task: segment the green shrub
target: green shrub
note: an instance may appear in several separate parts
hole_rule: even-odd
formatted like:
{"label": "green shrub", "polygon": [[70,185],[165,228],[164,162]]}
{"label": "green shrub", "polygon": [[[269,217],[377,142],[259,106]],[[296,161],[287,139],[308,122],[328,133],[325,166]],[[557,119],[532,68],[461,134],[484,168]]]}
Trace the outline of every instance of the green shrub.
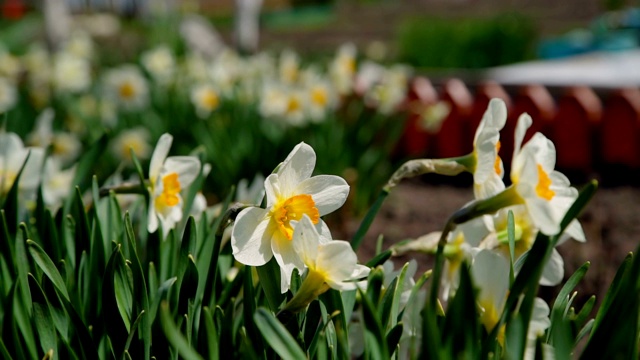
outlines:
{"label": "green shrub", "polygon": [[400,60],[418,67],[435,68],[470,68],[475,69],[512,63],[532,58],[537,35],[531,20],[521,15],[515,14],[504,14],[492,18],[484,19],[446,19],[426,17],[418,17],[407,20],[401,27],[398,41]]}

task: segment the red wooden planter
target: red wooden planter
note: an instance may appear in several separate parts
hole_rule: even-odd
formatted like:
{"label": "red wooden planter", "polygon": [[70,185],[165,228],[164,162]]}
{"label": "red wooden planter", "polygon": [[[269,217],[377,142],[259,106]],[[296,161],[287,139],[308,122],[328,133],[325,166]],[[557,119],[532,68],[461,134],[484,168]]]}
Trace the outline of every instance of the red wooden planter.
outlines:
{"label": "red wooden planter", "polygon": [[435,157],[442,158],[455,157],[464,155],[470,152],[473,144],[465,143],[466,139],[463,135],[468,127],[468,121],[473,105],[473,98],[470,92],[464,83],[459,79],[450,79],[445,82],[442,89],[441,96],[442,101],[448,103],[450,108],[449,114],[442,122],[438,135],[435,139]]}
{"label": "red wooden planter", "polygon": [[595,132],[600,123],[602,115],[602,104],[600,100],[591,88],[584,86],[577,86],[567,89],[564,95],[559,99],[557,112],[552,123],[552,128],[548,136],[555,144],[557,155],[556,167],[571,177],[583,180],[593,171],[595,162],[595,153],[594,148]]}
{"label": "red wooden planter", "polygon": [[602,160],[605,165],[615,165],[630,168],[636,168],[640,167],[640,90],[636,88],[629,88],[615,91],[607,98],[602,120],[600,149]]}
{"label": "red wooden planter", "polygon": [[429,151],[430,145],[433,140],[434,134],[429,133],[421,124],[422,118],[422,111],[428,106],[435,104],[438,100],[438,96],[436,90],[428,79],[423,77],[417,77],[412,82],[408,94],[408,99],[409,117],[406,123],[404,132],[399,144],[399,152],[404,156],[411,158],[417,158],[426,157],[431,155]]}

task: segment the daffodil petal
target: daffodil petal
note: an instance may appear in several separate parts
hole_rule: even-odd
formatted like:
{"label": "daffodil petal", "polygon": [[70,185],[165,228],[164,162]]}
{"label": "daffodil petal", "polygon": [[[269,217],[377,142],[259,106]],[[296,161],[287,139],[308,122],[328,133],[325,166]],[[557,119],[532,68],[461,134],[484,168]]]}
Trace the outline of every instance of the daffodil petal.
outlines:
{"label": "daffodil petal", "polygon": [[526,199],[526,206],[534,223],[540,230],[543,233],[550,236],[556,235],[560,230],[561,215],[557,215],[557,209],[546,200],[535,197],[530,197]]}
{"label": "daffodil petal", "polygon": [[172,142],[173,138],[169,133],[165,133],[159,139],[150,160],[149,177],[151,179],[155,179],[159,175],[166,158],[169,152]]}
{"label": "daffodil petal", "polygon": [[565,234],[566,234],[572,238],[580,242],[584,242],[586,241],[586,237],[582,227],[578,221],[578,220],[574,219],[568,226],[565,230]]}
{"label": "daffodil petal", "polygon": [[341,207],[345,202],[349,193],[350,188],[346,181],[340,177],[331,175],[319,175],[307,179],[300,183],[296,188],[295,193],[306,194],[311,195],[321,216],[325,215],[334,211]]}
{"label": "daffodil petal", "polygon": [[147,229],[149,233],[154,233],[158,228],[158,220],[157,215],[155,209],[155,197],[152,195],[150,198],[149,204],[148,217],[148,222]]}
{"label": "daffodil petal", "polygon": [[22,174],[20,178],[20,187],[27,189],[34,189],[40,184],[41,178],[41,174],[42,168],[44,164],[44,148],[28,148],[27,150],[30,154],[26,163]]}
{"label": "daffodil petal", "polygon": [[552,249],[551,255],[547,263],[545,264],[540,281],[540,285],[549,286],[554,286],[558,284],[563,280],[564,274],[564,262],[562,257],[556,249]]}
{"label": "daffodil petal", "polygon": [[320,243],[319,238],[320,236],[314,225],[308,216],[305,214],[300,221],[293,225],[294,227],[294,231],[292,243],[295,251],[307,267],[316,268],[316,257]]}
{"label": "daffodil petal", "polygon": [[357,257],[351,246],[347,241],[335,240],[321,245],[316,259],[317,269],[325,274],[325,281],[333,288],[343,290],[355,288],[355,283],[345,283],[346,280],[351,280],[351,276],[356,267],[357,261]]}
{"label": "daffodil petal", "polygon": [[519,116],[516,126],[514,140],[514,146],[513,159],[515,159],[520,152],[522,145],[526,132],[532,124],[532,119],[528,114],[524,113]]}
{"label": "daffodil petal", "polygon": [[255,207],[251,207],[243,210],[238,215],[235,221],[231,236],[231,243],[233,254],[236,260],[246,265],[253,266],[260,266],[265,264],[272,258],[273,254],[271,247],[271,236],[269,231],[267,231],[270,222],[266,210]]}
{"label": "daffodil petal", "polygon": [[[302,142],[294,147],[294,148],[277,171],[278,179],[281,189],[294,189],[302,181],[311,177],[316,163],[316,155],[313,149],[306,143]],[[288,197],[292,194],[282,194],[283,196]]]}
{"label": "daffodil petal", "polygon": [[273,237],[271,240],[271,249],[276,260],[280,267],[282,276],[281,281],[281,292],[284,293],[289,289],[293,270],[297,268],[301,271],[305,268],[305,265],[295,250],[291,240],[287,239],[278,232],[275,232]]}
{"label": "daffodil petal", "polygon": [[181,188],[183,189],[189,186],[196,179],[200,172],[201,165],[199,159],[193,156],[173,156],[166,158],[164,165],[164,172],[171,173],[177,173]]}

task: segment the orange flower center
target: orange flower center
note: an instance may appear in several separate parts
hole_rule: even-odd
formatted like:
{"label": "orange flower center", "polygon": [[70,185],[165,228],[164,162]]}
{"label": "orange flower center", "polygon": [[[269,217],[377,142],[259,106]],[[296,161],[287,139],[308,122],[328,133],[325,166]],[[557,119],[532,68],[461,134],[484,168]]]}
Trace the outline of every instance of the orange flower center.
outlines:
{"label": "orange flower center", "polygon": [[548,201],[552,199],[555,194],[555,192],[549,188],[552,182],[548,175],[544,170],[540,164],[537,165],[538,171],[538,183],[536,187],[536,193],[542,198]]}
{"label": "orange flower center", "polygon": [[500,157],[499,154],[498,156],[501,145],[500,141],[499,140],[496,144],[496,159],[494,165],[494,169],[497,175],[502,175],[502,169],[501,164],[502,162]]}
{"label": "orange flower center", "polygon": [[158,205],[162,207],[167,206],[173,207],[179,203],[179,199],[178,195],[181,190],[180,182],[179,182],[177,173],[170,173],[162,178],[163,186],[163,190],[161,194],[156,198]]}
{"label": "orange flower center", "polygon": [[299,221],[305,213],[310,218],[313,224],[317,224],[320,218],[319,211],[315,206],[315,203],[311,195],[305,194],[290,197],[282,202],[277,203],[271,212],[272,216],[281,232],[287,239],[291,240],[293,236],[293,229],[290,223],[291,220]]}

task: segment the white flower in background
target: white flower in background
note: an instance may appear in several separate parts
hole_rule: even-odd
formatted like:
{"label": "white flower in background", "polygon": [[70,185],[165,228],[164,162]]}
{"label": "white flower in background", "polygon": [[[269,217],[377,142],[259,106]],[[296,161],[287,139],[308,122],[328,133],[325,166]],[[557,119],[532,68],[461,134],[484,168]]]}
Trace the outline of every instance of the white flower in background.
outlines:
{"label": "white flower in background", "polygon": [[436,103],[427,105],[418,112],[420,115],[420,120],[419,124],[420,128],[428,132],[433,134],[437,134],[441,127],[443,122],[447,117],[450,113],[451,109],[451,105],[446,101],[437,101]]}
{"label": "white flower in background", "polygon": [[[19,136],[14,133],[0,133],[0,194],[4,195],[11,189],[20,170],[25,163],[18,187],[21,193],[30,193],[35,191],[40,183],[44,156],[44,149],[35,147],[31,148],[25,148],[22,141]],[[27,156],[29,156],[28,160],[26,164]]]}
{"label": "white flower in background", "polygon": [[281,52],[279,60],[279,78],[281,82],[289,85],[293,85],[298,81],[300,72],[300,63],[299,56],[294,51],[290,50],[285,50]]}
{"label": "white flower in background", "polygon": [[82,14],[74,15],[74,24],[78,25],[79,28],[93,36],[98,37],[108,37],[116,35],[120,30],[121,25],[120,23],[120,19],[112,14],[108,13],[95,13],[91,14]]}
{"label": "white flower in background", "polygon": [[356,72],[356,62],[357,50],[354,44],[350,43],[340,45],[335,57],[329,66],[329,75],[335,87],[340,95],[346,95],[352,92],[354,80]]}
{"label": "white flower in background", "polygon": [[476,199],[484,199],[494,195],[506,189],[502,179],[504,175],[504,169],[502,161],[498,154],[500,146],[500,131],[506,123],[507,115],[507,110],[504,101],[499,99],[491,99],[487,108],[476,131],[474,138],[474,148],[473,153],[475,157],[475,167],[473,172],[474,182],[474,193]]}
{"label": "white flower in background", "polygon": [[47,108],[40,114],[36,120],[34,130],[27,136],[27,143],[30,145],[45,148],[52,145],[52,155],[56,156],[60,161],[66,164],[76,159],[80,153],[82,145],[78,138],[74,134],[60,131],[53,131],[53,123],[55,115],[53,109]]}
{"label": "white flower in background", "polygon": [[329,112],[335,110],[338,100],[335,95],[336,94],[330,83],[323,79],[319,78],[306,84],[306,89],[308,96],[308,100],[307,100],[309,116],[312,121],[318,122],[324,120]]}
{"label": "white flower in background", "polygon": [[236,85],[240,78],[242,73],[246,70],[244,66],[244,60],[237,55],[234,51],[226,50],[221,54],[219,55],[211,65],[209,69],[209,76],[216,87],[222,93],[227,96],[232,96]]}
{"label": "white flower in background", "polygon": [[[514,151],[511,174],[511,179],[515,190],[514,199],[515,203],[524,203],[534,223],[545,235],[556,235],[560,230],[560,223],[568,210],[578,196],[578,190],[570,186],[570,182],[563,174],[554,170],[556,158],[555,144],[540,133],[536,133],[525,145],[521,147],[524,136],[532,121],[529,115],[523,114],[518,120],[516,128]],[[574,220],[566,231],[577,239],[584,239],[584,234],[578,222]]]}
{"label": "white flower in background", "polygon": [[191,156],[177,156],[167,157],[173,140],[172,136],[164,133],[159,139],[150,161],[149,178],[149,189],[150,199],[148,217],[148,232],[154,233],[161,224],[164,237],[183,218],[183,200],[180,192],[189,186],[199,175],[201,165],[198,158]]}
{"label": "white flower in background", "polygon": [[52,66],[52,61],[47,50],[40,44],[33,44],[22,57],[21,60],[25,68],[27,76],[27,84],[30,97],[36,107],[41,108],[48,104],[50,96],[50,85],[53,71]]}
{"label": "white flower in background", "polygon": [[0,114],[4,113],[12,109],[16,104],[18,100],[18,95],[17,90],[11,82],[4,78],[0,77]]}
{"label": "white flower in background", "polygon": [[301,142],[291,152],[275,173],[268,176],[264,183],[266,192],[266,209],[255,207],[245,208],[236,218],[232,233],[231,243],[234,257],[243,264],[253,266],[260,266],[265,264],[274,256],[281,269],[281,291],[285,292],[289,287],[292,271],[301,263],[291,244],[295,222],[300,220],[305,213],[322,236],[328,236],[329,229],[320,217],[336,210],[344,204],[350,188],[345,180],[337,176],[329,175],[320,175],[311,177],[316,161],[316,154],[310,146]]}
{"label": "white flower in background", "polygon": [[191,101],[195,107],[197,115],[201,118],[206,118],[220,106],[220,95],[213,85],[208,83],[202,83],[192,87],[190,94]]}
{"label": "white flower in background", "polygon": [[181,69],[180,72],[185,74],[182,85],[188,85],[193,82],[204,82],[210,80],[209,75],[209,67],[208,63],[202,56],[195,53],[187,53],[183,59],[183,61],[180,66]]}
{"label": "white flower in background", "polygon": [[146,71],[150,74],[153,79],[160,84],[165,85],[169,84],[173,80],[176,65],[174,56],[170,49],[167,46],[163,45],[147,51],[141,55],[141,62]]}
{"label": "white flower in background", "polygon": [[292,89],[294,88],[288,90],[285,95],[286,97],[285,102],[286,106],[284,109],[284,113],[280,115],[286,123],[293,126],[302,126],[306,124],[308,104],[309,98],[306,97],[304,92],[298,89]]}
{"label": "white flower in background", "polygon": [[62,45],[62,51],[77,57],[88,60],[92,58],[94,53],[94,44],[90,34],[84,31],[74,31],[66,42]]}
{"label": "white flower in background", "polygon": [[409,69],[405,66],[401,65],[395,65],[388,69],[383,68],[380,74],[375,73],[380,70],[372,65],[371,75],[371,79],[367,79],[361,80],[366,82],[373,81],[372,83],[361,85],[366,89],[364,93],[365,101],[377,108],[380,113],[388,115],[396,111],[401,104],[405,101],[407,94],[408,81],[410,73]]}
{"label": "white flower in background", "polygon": [[85,58],[79,57],[71,53],[66,52],[62,52],[55,55],[54,59],[53,74],[52,80],[54,88],[58,91],[64,93],[79,93],[87,90],[91,84],[91,71],[89,61]]}
{"label": "white flower in background", "polygon": [[43,202],[54,211],[60,207],[64,199],[70,196],[73,186],[72,182],[74,178],[76,169],[75,165],[68,169],[62,171],[62,164],[61,160],[55,157],[48,157],[45,162],[43,175],[42,188]]}
{"label": "white flower in background", "polygon": [[271,82],[266,82],[263,87],[263,90],[259,106],[259,111],[263,117],[272,119],[278,122],[293,126],[302,126],[306,124],[308,104],[309,99],[303,90],[285,86],[283,84]]}
{"label": "white flower in background", "polygon": [[151,146],[149,145],[150,135],[149,131],[144,127],[135,127],[137,128],[127,129],[122,131],[115,137],[111,143],[110,148],[111,151],[118,160],[130,163],[132,162],[131,151],[132,149],[138,159],[147,159],[151,151]]}
{"label": "white flower in background", "polygon": [[0,76],[5,78],[11,82],[15,84],[20,76],[23,70],[20,60],[15,56],[4,49],[0,48]]}
{"label": "white flower in background", "polygon": [[363,95],[370,91],[376,84],[381,83],[384,76],[385,70],[384,66],[381,65],[372,61],[367,60],[362,63],[357,72],[355,76],[354,85],[354,89],[358,95]]}
{"label": "white flower in background", "polygon": [[255,205],[259,205],[264,197],[265,193],[264,186],[264,176],[258,172],[255,176],[250,185],[247,179],[241,179],[238,184],[236,190],[235,201],[247,204]]}
{"label": "white flower in background", "polygon": [[141,110],[146,107],[149,101],[149,92],[147,82],[140,70],[133,65],[124,65],[107,71],[105,79],[106,90],[106,95],[117,102],[121,108],[132,111]]}

